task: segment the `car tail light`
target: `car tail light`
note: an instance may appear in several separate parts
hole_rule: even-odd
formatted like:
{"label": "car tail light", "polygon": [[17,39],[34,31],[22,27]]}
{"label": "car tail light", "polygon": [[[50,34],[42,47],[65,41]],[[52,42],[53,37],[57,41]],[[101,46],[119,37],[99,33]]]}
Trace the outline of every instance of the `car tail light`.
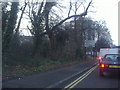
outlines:
{"label": "car tail light", "polygon": [[101,64],[100,67],[103,68],[105,67],[105,64]]}
{"label": "car tail light", "polygon": [[105,68],[109,66],[106,64],[100,64],[101,69],[102,68]]}
{"label": "car tail light", "polygon": [[98,59],[99,60],[102,58],[99,56]]}
{"label": "car tail light", "polygon": [[102,59],[99,55],[97,59],[98,61],[99,64],[101,59],[102,61]]}
{"label": "car tail light", "polygon": [[101,57],[98,58],[101,59]]}

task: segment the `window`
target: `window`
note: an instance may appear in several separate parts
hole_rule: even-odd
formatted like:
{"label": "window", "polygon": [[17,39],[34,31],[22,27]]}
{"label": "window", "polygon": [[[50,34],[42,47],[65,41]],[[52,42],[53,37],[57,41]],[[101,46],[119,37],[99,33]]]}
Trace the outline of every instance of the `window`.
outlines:
{"label": "window", "polygon": [[109,54],[105,56],[105,60],[110,61],[115,61],[119,60],[120,56],[119,54]]}

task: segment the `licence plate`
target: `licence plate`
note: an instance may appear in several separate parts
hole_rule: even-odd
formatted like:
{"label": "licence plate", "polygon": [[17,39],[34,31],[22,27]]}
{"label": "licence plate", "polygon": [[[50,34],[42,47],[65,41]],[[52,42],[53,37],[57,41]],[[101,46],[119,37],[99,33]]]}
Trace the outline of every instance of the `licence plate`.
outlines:
{"label": "licence plate", "polygon": [[120,66],[114,65],[109,65],[109,68],[120,68]]}

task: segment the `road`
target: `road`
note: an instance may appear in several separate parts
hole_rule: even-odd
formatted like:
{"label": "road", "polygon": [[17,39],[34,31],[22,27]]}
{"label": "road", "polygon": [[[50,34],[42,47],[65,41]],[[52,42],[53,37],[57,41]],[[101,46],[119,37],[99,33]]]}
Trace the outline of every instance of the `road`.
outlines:
{"label": "road", "polygon": [[119,73],[104,73],[105,76],[104,77],[100,77],[98,74],[98,66],[96,66],[94,67],[78,76],[73,78],[72,79],[65,82],[55,87],[66,88],[120,88],[120,78],[118,74]]}
{"label": "road", "polygon": [[96,61],[92,60],[90,61],[79,63],[78,64],[67,67],[59,68],[61,69],[52,70],[44,72],[42,72],[37,74],[26,76],[11,80],[7,81],[2,83],[2,87],[5,88],[47,88],[45,87],[49,88],[53,87],[61,83],[62,82],[63,82],[70,79],[71,77],[76,76],[76,74],[80,73],[87,70],[94,65],[95,65]]}
{"label": "road", "polygon": [[[8,81],[3,83],[3,88],[47,88],[45,87],[50,88],[120,88],[120,78],[118,74],[119,73],[104,73],[105,75],[105,77],[100,77],[98,74],[98,66],[95,64],[96,60],[95,62],[91,61],[93,62],[82,63],[74,66],[63,68],[56,70],[45,72],[35,75],[27,76],[20,79],[12,80]],[[89,69],[86,68],[90,67],[89,68]],[[73,75],[72,77],[70,76]],[[81,73],[78,73],[79,72]]]}

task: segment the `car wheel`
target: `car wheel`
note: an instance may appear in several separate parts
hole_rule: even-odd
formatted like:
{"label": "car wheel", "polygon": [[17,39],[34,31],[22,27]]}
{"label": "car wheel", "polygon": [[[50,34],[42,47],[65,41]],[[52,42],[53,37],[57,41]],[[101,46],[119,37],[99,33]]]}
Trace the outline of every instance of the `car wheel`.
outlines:
{"label": "car wheel", "polygon": [[104,75],[102,70],[99,70],[99,76],[103,77]]}

